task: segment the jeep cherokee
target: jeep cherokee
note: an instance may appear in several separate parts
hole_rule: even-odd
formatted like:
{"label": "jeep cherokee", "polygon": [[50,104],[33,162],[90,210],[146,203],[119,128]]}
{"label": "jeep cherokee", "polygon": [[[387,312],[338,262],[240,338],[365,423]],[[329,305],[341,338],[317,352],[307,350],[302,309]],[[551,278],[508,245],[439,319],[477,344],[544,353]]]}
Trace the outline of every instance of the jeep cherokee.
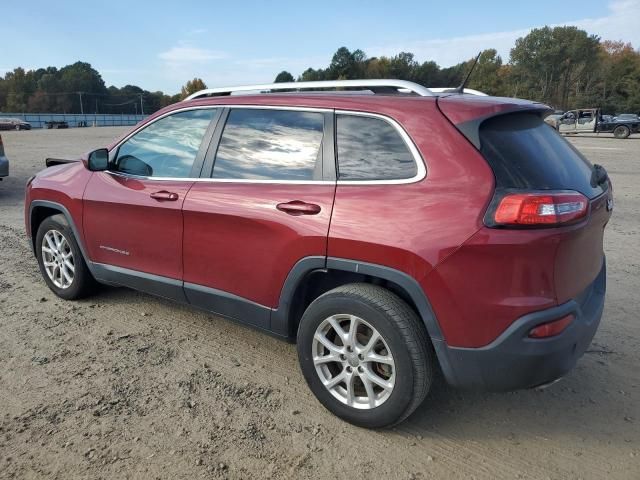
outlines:
{"label": "jeep cherokee", "polygon": [[452,386],[499,391],[528,388],[550,383],[567,373],[590,344],[602,315],[605,292],[603,233],[613,207],[612,188],[604,168],[592,165],[542,120],[550,108],[530,101],[446,92],[436,94],[419,85],[395,79],[281,84],[203,90],[154,114],[113,144],[83,156],[81,161],[51,166],[27,182],[25,225],[45,282],[57,296],[70,300],[89,295],[98,283],[125,286],[201,308],[296,341],[300,365],[311,390],[326,408],[345,420],[366,427],[388,426],[402,421],[418,407],[428,393],[437,370]]}

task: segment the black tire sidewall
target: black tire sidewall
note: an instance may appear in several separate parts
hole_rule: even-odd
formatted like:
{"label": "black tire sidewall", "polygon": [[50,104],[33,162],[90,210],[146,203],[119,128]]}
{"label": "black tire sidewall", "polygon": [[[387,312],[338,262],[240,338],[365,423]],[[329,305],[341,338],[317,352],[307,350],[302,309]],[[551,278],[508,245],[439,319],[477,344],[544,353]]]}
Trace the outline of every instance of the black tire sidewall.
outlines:
{"label": "black tire sidewall", "polygon": [[[350,296],[335,294],[318,298],[306,311],[301,321],[297,341],[298,354],[302,372],[310,388],[323,405],[337,416],[351,423],[368,428],[383,427],[394,423],[401,418],[411,403],[414,387],[414,366],[402,336],[389,317],[366,302]],[[373,409],[362,410],[347,406],[335,398],[322,383],[315,369],[312,358],[313,337],[317,328],[326,318],[339,313],[346,313],[358,316],[377,329],[387,344],[394,358],[396,379],[392,394],[383,404]]]}
{"label": "black tire sidewall", "polygon": [[[630,132],[629,128],[623,125],[619,126],[617,126],[614,130],[614,136],[617,138],[623,139],[628,137],[630,133]],[[616,134],[616,132],[621,132],[621,134]]]}
{"label": "black tire sidewall", "polygon": [[[59,216],[53,216],[45,219],[40,225],[36,236],[35,249],[39,267],[42,275],[49,288],[58,296],[64,299],[74,299],[78,298],[84,294],[85,285],[88,280],[83,258],[82,253],[79,248],[72,230],[64,218]],[[74,257],[75,266],[74,277],[71,286],[65,289],[58,288],[51,280],[46,272],[43,264],[42,251],[42,243],[45,233],[50,230],[56,230],[63,234],[67,241]]]}

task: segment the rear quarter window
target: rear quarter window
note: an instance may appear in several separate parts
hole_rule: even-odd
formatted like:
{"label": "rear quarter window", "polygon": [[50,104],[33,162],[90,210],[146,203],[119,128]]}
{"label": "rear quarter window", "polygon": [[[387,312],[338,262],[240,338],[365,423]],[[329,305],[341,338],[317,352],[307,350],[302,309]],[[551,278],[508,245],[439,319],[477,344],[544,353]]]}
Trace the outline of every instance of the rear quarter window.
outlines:
{"label": "rear quarter window", "polygon": [[593,167],[583,155],[537,115],[529,113],[517,113],[498,116],[485,121],[480,128],[481,152],[493,170],[497,188],[506,189],[551,190],[575,190],[590,198],[594,198],[603,192],[603,187],[591,184]]}
{"label": "rear quarter window", "polygon": [[336,139],[338,158],[338,180],[392,180],[411,179],[417,175],[418,169],[415,158],[398,130],[389,122],[381,118],[348,114],[338,114],[336,122]]}

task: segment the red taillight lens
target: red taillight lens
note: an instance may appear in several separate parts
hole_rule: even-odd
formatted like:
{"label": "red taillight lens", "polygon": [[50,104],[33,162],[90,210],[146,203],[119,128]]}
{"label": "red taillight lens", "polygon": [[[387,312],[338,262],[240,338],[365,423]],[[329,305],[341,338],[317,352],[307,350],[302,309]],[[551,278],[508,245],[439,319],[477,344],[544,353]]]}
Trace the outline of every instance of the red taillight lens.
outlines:
{"label": "red taillight lens", "polygon": [[547,338],[555,336],[559,334],[565,330],[570,324],[574,319],[574,314],[570,314],[566,316],[554,321],[548,323],[542,324],[534,328],[530,331],[528,336],[531,338]]}
{"label": "red taillight lens", "polygon": [[521,225],[525,226],[546,225],[558,225],[576,220],[585,216],[588,210],[588,199],[583,195],[577,192],[545,193],[508,193],[500,200],[494,214],[495,223],[501,225]]}

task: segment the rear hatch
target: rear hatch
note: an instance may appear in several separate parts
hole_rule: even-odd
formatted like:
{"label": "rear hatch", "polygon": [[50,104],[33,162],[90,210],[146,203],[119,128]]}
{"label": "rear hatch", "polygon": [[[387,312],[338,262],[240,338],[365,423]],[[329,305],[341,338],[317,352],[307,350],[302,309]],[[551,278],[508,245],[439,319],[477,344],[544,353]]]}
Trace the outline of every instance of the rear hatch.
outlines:
{"label": "rear hatch", "polygon": [[[611,185],[604,169],[593,165],[576,149],[553,129],[543,122],[543,117],[552,111],[542,104],[512,99],[503,99],[492,97],[470,98],[464,95],[439,98],[438,104],[443,114],[476,146],[492,169],[495,177],[496,190],[483,222],[491,228],[526,229],[546,229],[557,241],[554,269],[554,283],[558,303],[562,303],[579,295],[596,277],[603,265],[603,233],[612,209]],[[527,208],[533,214],[526,217]]]}

